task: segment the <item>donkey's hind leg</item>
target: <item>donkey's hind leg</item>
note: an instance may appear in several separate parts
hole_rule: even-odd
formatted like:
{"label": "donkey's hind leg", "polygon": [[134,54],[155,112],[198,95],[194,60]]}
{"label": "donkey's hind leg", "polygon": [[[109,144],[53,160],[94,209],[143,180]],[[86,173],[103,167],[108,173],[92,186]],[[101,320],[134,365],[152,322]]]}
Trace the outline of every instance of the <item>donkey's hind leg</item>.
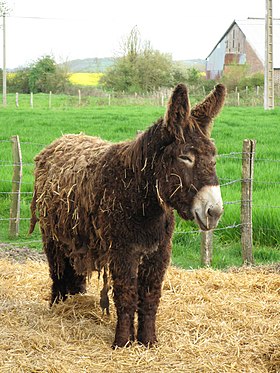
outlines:
{"label": "donkey's hind leg", "polygon": [[47,256],[49,267],[50,276],[52,280],[51,297],[50,304],[57,303],[61,300],[64,301],[66,300],[68,294],[73,295],[79,293],[84,293],[86,290],[86,276],[81,275],[77,275],[68,257],[63,254],[63,250],[58,243],[52,240],[48,240],[45,246],[45,252]]}

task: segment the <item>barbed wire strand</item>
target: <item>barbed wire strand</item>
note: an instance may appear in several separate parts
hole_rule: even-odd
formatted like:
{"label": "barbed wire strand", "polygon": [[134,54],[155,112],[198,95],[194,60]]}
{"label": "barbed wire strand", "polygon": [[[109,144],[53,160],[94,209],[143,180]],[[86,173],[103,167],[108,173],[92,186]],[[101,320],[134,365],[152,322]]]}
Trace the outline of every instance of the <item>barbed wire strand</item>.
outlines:
{"label": "barbed wire strand", "polygon": [[33,194],[33,192],[19,192],[21,193],[17,192],[1,192],[0,190],[0,194],[10,194],[11,195],[18,194],[16,195],[21,194],[19,195],[24,194]]}
{"label": "barbed wire strand", "polygon": [[11,163],[7,164],[1,165],[3,167],[7,167],[8,165],[8,167],[21,166],[19,165],[24,166],[34,166],[34,163]]}
{"label": "barbed wire strand", "polygon": [[31,182],[27,182],[12,180],[1,180],[0,178],[0,182],[7,182],[5,183],[19,184],[32,185],[35,183]]}
{"label": "barbed wire strand", "polygon": [[[220,184],[220,187],[222,187],[234,184],[234,183],[238,183],[243,181],[247,182],[249,181],[253,181],[253,183],[273,185],[280,185],[280,181],[271,182],[259,180],[251,179],[241,179],[243,178],[238,179],[220,178],[219,177],[220,181],[227,180],[227,182],[225,183]],[[33,185],[33,183],[31,182],[22,182],[10,180],[0,180],[2,182],[18,183],[25,184]],[[14,164],[9,163],[9,166],[13,166]],[[28,165],[32,165],[30,164],[28,163]],[[20,164],[15,164],[18,165]]]}

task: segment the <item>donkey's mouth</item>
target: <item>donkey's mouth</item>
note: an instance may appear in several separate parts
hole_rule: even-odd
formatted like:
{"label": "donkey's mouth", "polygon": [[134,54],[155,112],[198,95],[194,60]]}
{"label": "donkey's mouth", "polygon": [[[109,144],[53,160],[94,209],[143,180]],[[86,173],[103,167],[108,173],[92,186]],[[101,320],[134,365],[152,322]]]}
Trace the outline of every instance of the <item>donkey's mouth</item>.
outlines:
{"label": "donkey's mouth", "polygon": [[204,224],[204,223],[197,212],[195,210],[195,220],[199,226],[201,230],[206,231],[210,229],[207,225]]}
{"label": "donkey's mouth", "polygon": [[190,221],[194,220],[194,217],[192,212],[190,211],[178,211],[177,209],[177,211],[179,215],[182,219]]}
{"label": "donkey's mouth", "polygon": [[196,222],[203,231],[207,231],[216,228],[216,227],[223,212],[223,204],[220,191],[220,185],[207,185],[200,189],[194,198],[192,210],[194,217]]}

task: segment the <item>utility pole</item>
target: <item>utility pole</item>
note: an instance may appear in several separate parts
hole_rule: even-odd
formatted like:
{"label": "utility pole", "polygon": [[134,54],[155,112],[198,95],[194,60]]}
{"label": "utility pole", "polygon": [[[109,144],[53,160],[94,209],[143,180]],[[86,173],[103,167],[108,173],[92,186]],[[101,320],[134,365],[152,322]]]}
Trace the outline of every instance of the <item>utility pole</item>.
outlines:
{"label": "utility pole", "polygon": [[6,16],[4,11],[3,13],[3,106],[6,107],[7,105],[7,80],[6,63]]}
{"label": "utility pole", "polygon": [[4,0],[0,0],[0,18],[2,15],[3,25],[2,24],[3,32],[3,106],[6,107],[7,103],[7,79],[6,60],[6,15],[10,15],[9,14],[11,10],[7,5],[6,1]]}
{"label": "utility pole", "polygon": [[266,0],[265,28],[265,60],[264,93],[264,110],[274,109],[274,82],[273,59],[273,27],[272,4],[272,0]]}

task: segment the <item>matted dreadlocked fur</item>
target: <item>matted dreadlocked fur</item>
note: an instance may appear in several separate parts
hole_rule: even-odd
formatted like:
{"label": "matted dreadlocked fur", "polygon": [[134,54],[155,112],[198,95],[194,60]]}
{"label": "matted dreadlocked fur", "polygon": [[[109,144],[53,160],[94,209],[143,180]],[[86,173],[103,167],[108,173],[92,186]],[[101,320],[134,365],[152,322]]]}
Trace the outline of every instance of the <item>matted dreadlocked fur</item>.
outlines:
{"label": "matted dreadlocked fur", "polygon": [[[115,144],[98,138],[85,135],[65,135],[48,146],[35,158],[35,184],[31,210],[32,214],[30,232],[34,230],[35,224],[39,220],[45,252],[48,258],[51,277],[53,281],[51,303],[66,298],[68,293],[73,294],[85,291],[86,278],[95,270],[103,271],[104,287],[101,293],[101,304],[108,312],[108,265],[113,280],[114,298],[118,316],[115,341],[112,346],[123,346],[134,339],[134,314],[138,310],[138,341],[146,345],[156,342],[155,327],[155,317],[161,293],[161,284],[170,259],[172,233],[174,228],[173,207],[177,210],[182,217],[192,219],[191,207],[194,196],[205,184],[218,185],[213,159],[215,155],[215,147],[209,136],[209,128],[213,119],[217,115],[223,104],[226,91],[221,84],[191,111],[186,86],[178,85],[171,96],[164,119],[160,119],[134,140]],[[187,149],[191,149],[196,156],[196,164],[190,176],[177,159]]]}

